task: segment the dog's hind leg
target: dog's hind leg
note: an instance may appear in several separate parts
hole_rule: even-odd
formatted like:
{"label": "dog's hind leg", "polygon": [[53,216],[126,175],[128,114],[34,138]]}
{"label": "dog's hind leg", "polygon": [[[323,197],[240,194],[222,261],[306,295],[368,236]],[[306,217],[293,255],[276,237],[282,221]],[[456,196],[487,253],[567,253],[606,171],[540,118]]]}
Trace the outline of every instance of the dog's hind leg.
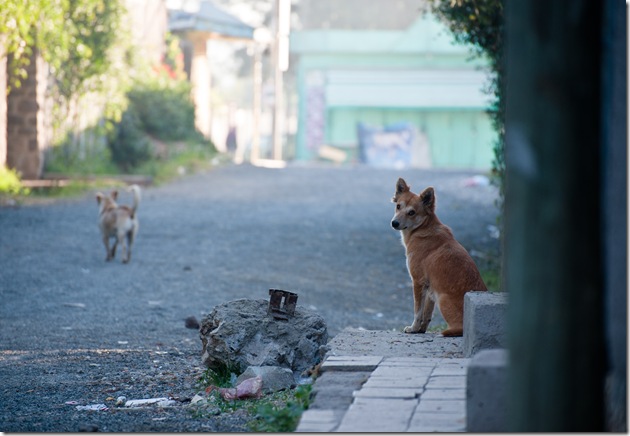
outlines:
{"label": "dog's hind leg", "polygon": [[126,258],[123,259],[123,262],[126,263],[130,261],[131,257],[131,250],[134,240],[135,235],[133,231],[130,231],[126,233]]}
{"label": "dog's hind leg", "polygon": [[463,298],[452,297],[448,296],[444,296],[439,299],[439,306],[442,314],[447,324],[447,328],[442,333],[443,336],[454,337],[463,335]]}
{"label": "dog's hind leg", "polygon": [[414,320],[411,326],[404,327],[404,333],[425,333],[431,319],[435,303],[432,297],[430,288],[428,283],[424,281],[414,281],[413,287],[414,299]]}
{"label": "dog's hind leg", "polygon": [[126,264],[129,260],[129,251],[127,233],[123,231],[118,233],[118,237],[117,238],[121,245],[121,249],[122,253],[121,252],[122,262]]}

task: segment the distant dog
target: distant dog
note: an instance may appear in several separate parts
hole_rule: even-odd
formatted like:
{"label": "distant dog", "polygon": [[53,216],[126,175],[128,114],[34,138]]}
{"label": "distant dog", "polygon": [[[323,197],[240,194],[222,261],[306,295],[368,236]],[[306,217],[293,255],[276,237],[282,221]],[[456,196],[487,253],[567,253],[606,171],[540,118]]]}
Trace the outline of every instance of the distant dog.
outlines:
{"label": "distant dog", "polygon": [[[109,196],[99,192],[95,195],[99,206],[99,226],[104,244],[106,249],[106,261],[112,260],[115,256],[116,249],[119,242],[122,246],[122,262],[125,263],[129,262],[131,255],[131,249],[137,233],[139,225],[137,214],[136,212],[141,198],[141,191],[139,185],[131,185],[127,190],[133,192],[133,203],[131,207],[124,205],[119,206],[116,202],[118,195],[118,190],[112,191]],[[110,250],[109,242],[110,238],[114,238],[113,245]]]}
{"label": "distant dog", "polygon": [[442,223],[435,213],[435,193],[431,186],[418,195],[411,192],[409,187],[401,177],[397,182],[395,194],[392,200],[396,205],[395,214],[391,222],[393,229],[401,231],[402,242],[406,249],[407,267],[413,283],[414,307],[414,320],[411,326],[405,327],[404,333],[425,333],[430,322],[436,301],[448,327],[442,332],[443,336],[463,336],[463,314],[464,294],[471,290],[486,291],[487,289],[473,260],[465,249],[454,237],[450,228]]}

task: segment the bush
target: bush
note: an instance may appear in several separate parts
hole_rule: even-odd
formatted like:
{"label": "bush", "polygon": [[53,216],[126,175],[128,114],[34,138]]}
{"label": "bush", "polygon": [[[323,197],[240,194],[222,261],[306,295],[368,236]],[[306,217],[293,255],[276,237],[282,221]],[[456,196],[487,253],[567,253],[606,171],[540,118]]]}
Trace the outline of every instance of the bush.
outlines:
{"label": "bush", "polygon": [[123,113],[121,120],[115,127],[113,138],[109,143],[109,148],[111,152],[111,158],[114,163],[124,171],[129,171],[150,160],[152,156],[150,143],[143,130],[141,121],[133,105],[130,105],[127,110]]}
{"label": "bush", "polygon": [[16,195],[24,194],[28,194],[28,189],[22,187],[18,173],[14,170],[8,169],[4,167],[0,167],[0,195],[6,194],[11,196]]}
{"label": "bush", "polygon": [[138,85],[128,93],[130,105],[137,114],[144,131],[150,135],[164,141],[175,140],[181,140],[200,137],[200,134],[196,131],[194,123],[194,106],[190,97],[191,85],[183,81],[171,81],[167,84],[162,81],[155,80],[147,83]]}

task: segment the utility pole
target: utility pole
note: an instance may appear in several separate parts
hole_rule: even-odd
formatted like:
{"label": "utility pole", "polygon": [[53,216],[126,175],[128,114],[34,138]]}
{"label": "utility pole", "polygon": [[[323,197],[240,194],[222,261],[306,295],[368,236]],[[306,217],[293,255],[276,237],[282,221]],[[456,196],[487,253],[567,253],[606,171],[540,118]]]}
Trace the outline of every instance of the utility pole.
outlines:
{"label": "utility pole", "polygon": [[283,73],[288,70],[290,20],[291,0],[275,0],[274,7],[275,32],[274,45],[274,54],[273,58],[274,66],[274,93],[273,132],[273,158],[276,160],[282,160],[282,151],[284,127],[284,110]]}
{"label": "utility pole", "polygon": [[504,279],[510,300],[508,310],[509,378],[509,432],[604,432],[604,384],[606,368],[602,239],[602,66],[603,2],[576,2],[572,0],[505,0],[506,48],[506,190]]}

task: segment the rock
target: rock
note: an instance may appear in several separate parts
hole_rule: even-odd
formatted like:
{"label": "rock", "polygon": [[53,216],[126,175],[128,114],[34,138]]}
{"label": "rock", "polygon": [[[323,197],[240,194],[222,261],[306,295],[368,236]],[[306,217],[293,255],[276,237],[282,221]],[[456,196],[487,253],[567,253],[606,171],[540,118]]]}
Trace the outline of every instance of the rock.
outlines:
{"label": "rock", "polygon": [[297,307],[294,315],[287,320],[277,320],[267,313],[268,300],[237,299],[217,306],[201,321],[200,334],[202,345],[202,361],[208,368],[216,368],[222,365],[239,368],[240,373],[250,366],[278,366],[288,368],[295,372],[300,372],[320,362],[323,356],[320,351],[328,340],[327,326],[323,318],[317,313]]}
{"label": "rock", "polygon": [[198,330],[200,327],[200,325],[198,321],[195,316],[190,316],[185,319],[185,326],[186,328]]}
{"label": "rock", "polygon": [[237,379],[237,383],[252,377],[262,377],[262,388],[264,393],[270,393],[290,388],[296,385],[294,374],[290,369],[276,366],[249,366]]}

